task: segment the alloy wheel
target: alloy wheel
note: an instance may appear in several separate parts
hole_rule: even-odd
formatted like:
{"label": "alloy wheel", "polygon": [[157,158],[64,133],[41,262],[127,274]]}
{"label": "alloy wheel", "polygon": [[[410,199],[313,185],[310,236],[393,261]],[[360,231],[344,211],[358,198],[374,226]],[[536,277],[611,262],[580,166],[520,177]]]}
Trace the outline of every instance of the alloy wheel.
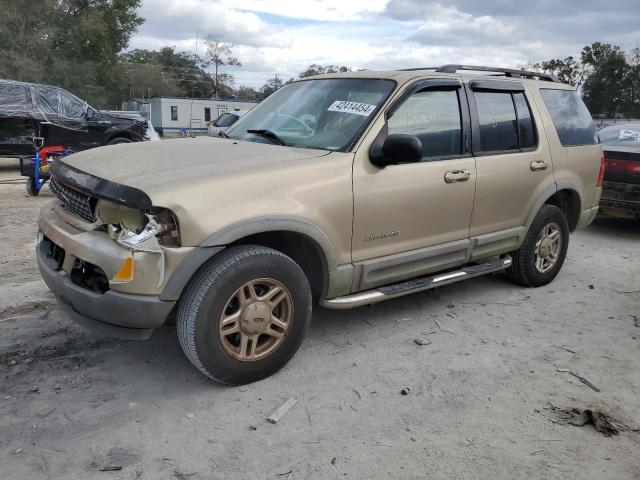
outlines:
{"label": "alloy wheel", "polygon": [[290,292],[283,284],[273,279],[263,278],[249,281],[236,290],[227,302],[219,319],[219,337],[225,351],[233,358],[242,361],[254,361],[259,360],[269,355],[281,345],[291,327],[293,316],[293,302]]}
{"label": "alloy wheel", "polygon": [[551,270],[556,264],[558,260],[562,245],[562,235],[560,227],[556,222],[545,225],[539,235],[535,245],[534,254],[534,264],[539,273],[545,273]]}

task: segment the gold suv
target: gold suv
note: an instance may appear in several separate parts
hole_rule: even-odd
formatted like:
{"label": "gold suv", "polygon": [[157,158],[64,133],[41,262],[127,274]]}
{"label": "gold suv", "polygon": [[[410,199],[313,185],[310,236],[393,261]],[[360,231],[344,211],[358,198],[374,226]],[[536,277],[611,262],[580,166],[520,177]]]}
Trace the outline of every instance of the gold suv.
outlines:
{"label": "gold suv", "polygon": [[382,72],[351,72],[309,78],[286,85],[248,113],[218,138],[203,137],[110,146],[76,154],[52,164],[51,189],[57,198],[41,209],[36,257],[42,276],[66,313],[77,322],[107,335],[143,339],[175,315],[179,340],[189,360],[204,374],[226,384],[253,382],[277,371],[295,354],[308,328],[314,301],[323,307],[343,309],[376,302],[503,270],[519,284],[535,287],[547,284],[557,275],[566,256],[570,231],[588,225],[597,214],[603,172],[602,153],[589,112],[573,88],[541,73],[473,66],[449,65],[437,68]]}

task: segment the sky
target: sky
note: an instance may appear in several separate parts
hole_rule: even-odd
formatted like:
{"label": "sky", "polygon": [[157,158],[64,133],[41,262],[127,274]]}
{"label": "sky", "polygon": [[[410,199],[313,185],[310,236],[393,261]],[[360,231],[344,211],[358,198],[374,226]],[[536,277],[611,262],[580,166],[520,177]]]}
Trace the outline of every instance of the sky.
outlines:
{"label": "sky", "polygon": [[164,46],[175,46],[178,50],[206,54],[202,38],[209,34],[217,34],[233,45],[233,54],[242,62],[242,66],[222,70],[234,76],[236,86],[259,87],[276,74],[285,79],[294,77],[311,63],[342,65],[356,69],[383,70],[440,65],[450,63],[519,68],[529,63],[572,55],[578,57],[583,46],[597,41],[615,44],[627,50],[640,46],[640,0],[497,0],[490,2],[479,0],[449,0],[445,2],[410,0],[143,0],[139,13],[146,20],[131,40],[129,48],[159,49]]}

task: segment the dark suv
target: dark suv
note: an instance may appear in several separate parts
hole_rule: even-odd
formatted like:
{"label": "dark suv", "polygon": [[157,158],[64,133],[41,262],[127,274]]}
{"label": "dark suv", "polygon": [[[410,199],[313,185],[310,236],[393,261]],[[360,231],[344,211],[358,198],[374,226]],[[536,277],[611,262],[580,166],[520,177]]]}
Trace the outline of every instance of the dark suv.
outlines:
{"label": "dark suv", "polygon": [[[46,145],[60,145],[72,151],[78,151],[109,144],[130,142],[144,140],[147,134],[147,120],[114,115],[98,111],[79,98],[59,87],[6,80],[0,80],[0,156],[13,156],[30,155],[34,153],[34,143],[42,143]],[[33,140],[41,138],[40,142]]]}

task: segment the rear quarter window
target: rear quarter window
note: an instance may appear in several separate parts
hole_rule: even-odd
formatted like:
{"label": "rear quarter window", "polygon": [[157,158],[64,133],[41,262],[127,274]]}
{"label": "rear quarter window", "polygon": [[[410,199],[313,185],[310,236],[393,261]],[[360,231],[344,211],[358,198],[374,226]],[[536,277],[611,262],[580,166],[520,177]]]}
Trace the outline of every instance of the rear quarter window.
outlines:
{"label": "rear quarter window", "polygon": [[563,146],[593,145],[597,143],[596,136],[596,129],[595,124],[587,108],[576,91],[568,90],[540,89],[541,96],[551,116],[560,141]]}

